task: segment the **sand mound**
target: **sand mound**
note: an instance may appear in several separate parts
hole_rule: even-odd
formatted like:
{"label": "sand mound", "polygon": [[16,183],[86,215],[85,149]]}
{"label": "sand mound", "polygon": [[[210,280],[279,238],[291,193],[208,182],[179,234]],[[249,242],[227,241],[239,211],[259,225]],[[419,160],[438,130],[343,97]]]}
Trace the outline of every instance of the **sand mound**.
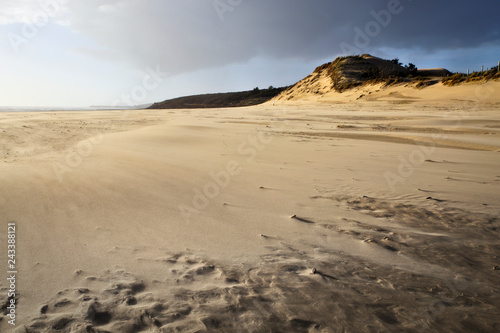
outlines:
{"label": "sand mound", "polygon": [[[316,68],[313,73],[287,89],[273,99],[273,103],[285,104],[318,102],[329,103],[339,103],[366,102],[383,100],[389,102],[400,104],[419,102],[442,101],[448,99],[460,100],[465,96],[471,96],[482,102],[490,101],[496,103],[500,103],[500,97],[493,93],[500,84],[496,70],[491,70],[482,74],[474,73],[468,80],[466,75],[459,75],[460,78],[444,83],[440,82],[446,77],[453,78],[448,70],[440,68],[421,69],[417,70],[402,66],[395,61],[390,61],[366,54],[361,56],[354,56],[340,57],[329,63],[324,64]],[[454,87],[454,89],[446,89],[454,82],[467,81],[470,85],[463,87]]]}

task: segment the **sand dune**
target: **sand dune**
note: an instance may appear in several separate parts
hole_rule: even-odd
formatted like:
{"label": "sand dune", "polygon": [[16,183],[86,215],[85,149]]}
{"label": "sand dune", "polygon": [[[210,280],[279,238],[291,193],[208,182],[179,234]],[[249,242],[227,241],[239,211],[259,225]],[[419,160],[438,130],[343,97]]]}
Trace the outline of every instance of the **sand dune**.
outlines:
{"label": "sand dune", "polygon": [[428,104],[432,102],[432,106],[449,107],[453,104],[456,108],[456,102],[460,102],[461,109],[475,107],[479,104],[488,104],[496,108],[500,103],[500,98],[497,92],[500,87],[499,74],[493,72],[483,73],[489,77],[480,76],[472,77],[459,84],[453,85],[443,84],[442,79],[452,73],[442,68],[424,69],[414,72],[391,61],[365,54],[361,56],[340,57],[331,62],[318,67],[309,75],[281,93],[267,103],[274,105],[292,105],[316,102],[332,104],[373,102],[380,101],[392,104]]}
{"label": "sand dune", "polygon": [[[500,329],[499,271],[493,269],[500,264],[499,228],[500,198],[500,118],[494,96],[479,104],[421,95],[453,88],[436,86],[420,90],[375,91],[377,87],[361,88],[337,103],[301,100],[238,109],[114,111],[110,112],[0,113],[0,172],[2,221],[17,223],[18,255],[18,332],[426,332],[494,332]],[[474,101],[474,88],[459,86],[457,96]],[[348,100],[365,89],[373,89],[370,99]],[[13,331],[4,308],[0,331]],[[7,281],[0,282],[2,304],[7,304]],[[415,103],[391,103],[402,96],[415,97]],[[7,233],[0,233],[1,244],[5,244]]]}

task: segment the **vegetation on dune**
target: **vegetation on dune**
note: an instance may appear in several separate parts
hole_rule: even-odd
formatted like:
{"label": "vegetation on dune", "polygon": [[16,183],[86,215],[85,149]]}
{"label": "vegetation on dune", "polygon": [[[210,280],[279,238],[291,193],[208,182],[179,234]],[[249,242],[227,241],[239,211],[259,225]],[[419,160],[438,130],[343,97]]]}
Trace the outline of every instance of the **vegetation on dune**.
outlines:
{"label": "vegetation on dune", "polygon": [[338,57],[333,62],[329,62],[317,67],[312,74],[290,87],[277,88],[270,86],[266,89],[261,89],[257,87],[252,90],[239,92],[197,95],[177,98],[153,104],[150,109],[212,108],[251,106],[263,103],[274,98],[286,90],[283,95],[287,100],[294,99],[294,91],[300,89],[307,93],[321,94],[329,90],[329,85],[318,86],[319,79],[325,76],[330,78],[332,82],[331,88],[340,93],[365,85],[381,84],[383,88],[394,85],[405,84],[420,89],[433,85],[440,82],[445,85],[450,86],[468,82],[476,82],[500,79],[500,73],[495,66],[489,70],[470,74],[459,73],[453,74],[442,68],[419,70],[415,64],[410,63],[405,65],[397,58],[387,60],[364,54]]}
{"label": "vegetation on dune", "polygon": [[328,74],[331,78],[333,82],[333,87],[336,91],[341,92],[363,85],[368,84],[384,83],[385,86],[405,82],[403,78],[407,78],[410,75],[417,72],[416,66],[412,64],[403,67],[397,58],[389,61],[367,55],[350,56],[340,57],[331,63],[325,64],[317,68],[317,71],[328,70]]}
{"label": "vegetation on dune", "polygon": [[444,84],[442,85],[452,86],[462,83],[482,81],[496,80],[500,79],[500,74],[497,67],[492,67],[491,69],[486,71],[480,72],[481,71],[471,73],[468,75],[464,73],[457,73],[444,78],[440,81]]}
{"label": "vegetation on dune", "polygon": [[315,69],[315,73],[326,71],[328,76],[333,80],[332,88],[336,91],[341,93],[350,89],[364,85],[373,84],[383,84],[383,87],[400,84],[410,84],[419,89],[433,85],[441,81],[445,85],[452,86],[460,83],[469,82],[495,80],[500,79],[500,75],[496,66],[485,72],[475,72],[469,75],[461,73],[453,74],[444,69],[435,69],[419,70],[415,64],[411,63],[405,65],[397,58],[390,60],[386,60],[368,55],[349,56],[339,57],[332,62],[324,64]]}
{"label": "vegetation on dune", "polygon": [[213,108],[236,107],[256,105],[268,101],[276,96],[288,87],[276,88],[271,86],[267,89],[261,89],[257,87],[252,90],[248,91],[224,93],[206,94],[182,97],[168,100],[154,104],[148,108],[150,109],[174,109],[197,108]]}

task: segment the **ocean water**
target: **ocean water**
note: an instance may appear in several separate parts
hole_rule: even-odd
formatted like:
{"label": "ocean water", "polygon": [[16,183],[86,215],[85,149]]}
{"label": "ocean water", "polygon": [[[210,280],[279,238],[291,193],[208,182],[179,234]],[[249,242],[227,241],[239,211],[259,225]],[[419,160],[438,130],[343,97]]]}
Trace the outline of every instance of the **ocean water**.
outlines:
{"label": "ocean water", "polygon": [[13,107],[5,106],[0,106],[0,112],[37,112],[70,111],[86,111],[109,110],[119,110],[128,109],[125,107],[99,106],[91,107],[51,107],[45,106],[41,107],[27,106],[23,107],[17,106]]}

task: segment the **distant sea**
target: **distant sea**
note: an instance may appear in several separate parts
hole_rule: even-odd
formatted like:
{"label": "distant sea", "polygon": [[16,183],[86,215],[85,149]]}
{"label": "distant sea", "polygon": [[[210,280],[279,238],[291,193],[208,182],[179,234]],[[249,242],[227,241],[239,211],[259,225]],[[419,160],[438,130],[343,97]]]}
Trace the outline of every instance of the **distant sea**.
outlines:
{"label": "distant sea", "polygon": [[49,107],[45,106],[41,107],[33,107],[35,106],[25,107],[16,106],[14,107],[4,106],[0,106],[0,112],[43,112],[66,111],[87,111],[110,110],[117,110],[132,109],[129,107],[124,107],[102,106],[80,107]]}

